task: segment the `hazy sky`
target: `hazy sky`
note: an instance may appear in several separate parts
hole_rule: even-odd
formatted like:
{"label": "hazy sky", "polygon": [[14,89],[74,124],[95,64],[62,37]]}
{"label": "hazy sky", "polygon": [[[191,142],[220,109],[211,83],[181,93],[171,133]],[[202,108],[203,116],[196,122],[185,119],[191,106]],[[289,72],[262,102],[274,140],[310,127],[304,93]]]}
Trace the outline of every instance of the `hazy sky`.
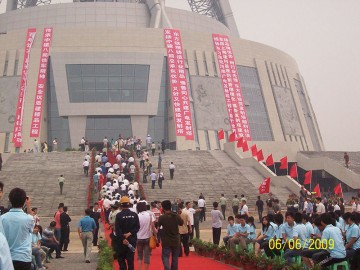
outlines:
{"label": "hazy sky", "polygon": [[[294,57],[305,80],[307,88],[320,128],[326,150],[360,151],[360,88],[359,84],[360,72],[360,0],[252,0],[230,0],[235,18],[242,38],[260,42],[280,49]],[[186,0],[167,0],[167,6],[185,9],[189,8]],[[0,6],[0,13],[4,8],[4,2]],[[63,2],[71,2],[66,0],[57,0]]]}

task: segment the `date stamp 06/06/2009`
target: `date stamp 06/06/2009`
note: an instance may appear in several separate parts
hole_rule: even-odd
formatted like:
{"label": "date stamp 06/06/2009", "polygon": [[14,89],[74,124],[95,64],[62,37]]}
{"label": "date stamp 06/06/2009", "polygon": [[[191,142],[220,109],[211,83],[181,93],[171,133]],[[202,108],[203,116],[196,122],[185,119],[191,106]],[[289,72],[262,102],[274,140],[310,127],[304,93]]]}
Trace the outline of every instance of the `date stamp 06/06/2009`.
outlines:
{"label": "date stamp 06/06/2009", "polygon": [[310,238],[303,241],[300,239],[286,239],[288,240],[284,241],[281,239],[270,239],[269,244],[269,248],[272,250],[276,249],[277,250],[281,250],[288,249],[292,250],[297,249],[302,249],[307,248],[308,250],[327,249],[334,249],[335,243],[334,244],[334,239],[314,239]]}

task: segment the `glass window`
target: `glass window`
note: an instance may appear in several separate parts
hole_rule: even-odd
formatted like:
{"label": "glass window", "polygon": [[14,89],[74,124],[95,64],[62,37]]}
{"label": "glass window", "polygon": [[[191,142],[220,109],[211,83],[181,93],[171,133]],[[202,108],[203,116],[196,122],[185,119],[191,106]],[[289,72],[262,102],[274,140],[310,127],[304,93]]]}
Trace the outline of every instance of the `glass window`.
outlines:
{"label": "glass window", "polygon": [[109,90],[109,101],[112,102],[121,102],[121,90]]}
{"label": "glass window", "polygon": [[108,76],[108,65],[94,65],[95,69],[95,75],[98,76]]}
{"label": "glass window", "polygon": [[[93,65],[81,65],[82,75],[83,76],[94,76],[95,74],[95,66]],[[67,65],[70,66],[72,65]]]}
{"label": "glass window", "polygon": [[68,77],[80,77],[81,75],[81,65],[69,65],[69,68],[67,70]]}
{"label": "glass window", "polygon": [[84,91],[84,102],[96,102],[96,98],[95,91],[93,90],[91,91]]}
{"label": "glass window", "polygon": [[95,90],[97,91],[95,92],[96,98],[96,102],[108,102],[109,98],[108,95],[108,91]]}
{"label": "glass window", "polygon": [[109,89],[120,90],[121,88],[121,77],[109,77]]}
{"label": "glass window", "polygon": [[95,78],[96,77],[83,77],[82,80],[82,89],[85,90],[92,90],[96,89]]}
{"label": "glass window", "polygon": [[142,90],[135,90],[133,91],[134,95],[134,102],[146,102],[147,97],[146,96],[146,91]]}
{"label": "glass window", "polygon": [[243,66],[238,66],[238,70],[241,86],[243,96],[246,107],[246,112],[248,119],[250,127],[252,138],[255,141],[272,141],[273,139],[267,112],[265,105],[261,87],[258,76],[256,68]]}
{"label": "glass window", "polygon": [[[149,79],[150,65],[113,65],[66,65],[66,69],[68,78],[68,87],[70,99],[70,102],[147,102],[148,81]],[[75,91],[83,91],[83,94],[77,93],[72,93]],[[85,94],[90,91],[92,93]]]}
{"label": "glass window", "polygon": [[121,66],[123,65],[108,65],[108,68],[109,76],[121,76]]}
{"label": "glass window", "polygon": [[122,76],[133,77],[134,75],[135,69],[135,65],[122,65]]}
{"label": "glass window", "polygon": [[102,89],[106,90],[109,89],[108,78],[109,77],[95,77],[96,83],[96,88],[94,89]]}
{"label": "glass window", "polygon": [[133,102],[133,91],[129,90],[122,90],[121,93],[121,101],[124,102]]}
{"label": "glass window", "polygon": [[122,77],[122,81],[120,82],[122,82],[121,87],[122,85],[122,89],[134,89],[134,77]]}

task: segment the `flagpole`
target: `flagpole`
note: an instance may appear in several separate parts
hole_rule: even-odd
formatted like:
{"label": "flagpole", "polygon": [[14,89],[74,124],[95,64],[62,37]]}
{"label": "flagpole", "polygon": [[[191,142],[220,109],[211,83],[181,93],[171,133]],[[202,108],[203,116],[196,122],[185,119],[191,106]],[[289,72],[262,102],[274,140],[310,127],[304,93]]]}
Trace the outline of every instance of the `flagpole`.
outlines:
{"label": "flagpole", "polygon": [[277,175],[275,163],[273,164],[275,173]]}

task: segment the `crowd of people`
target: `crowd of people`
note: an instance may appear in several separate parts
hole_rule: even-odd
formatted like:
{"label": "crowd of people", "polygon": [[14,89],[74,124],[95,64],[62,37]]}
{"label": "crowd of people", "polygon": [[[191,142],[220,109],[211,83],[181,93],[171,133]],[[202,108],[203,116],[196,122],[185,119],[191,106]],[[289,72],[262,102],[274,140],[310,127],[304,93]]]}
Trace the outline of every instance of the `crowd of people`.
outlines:
{"label": "crowd of people", "polygon": [[[1,240],[0,257],[0,269],[12,270],[13,269],[18,270],[26,269],[24,270],[36,269],[41,270],[46,269],[45,263],[49,263],[52,258],[60,259],[64,258],[61,251],[66,251],[69,243],[70,229],[69,224],[72,220],[67,213],[67,207],[62,203],[59,204],[58,210],[54,215],[54,219],[47,228],[43,228],[40,223],[40,219],[37,213],[37,208],[31,206],[31,200],[24,190],[20,188],[13,188],[9,194],[9,201],[11,205],[9,209],[2,207],[0,209],[0,236]],[[4,192],[4,184],[0,182],[0,200]],[[55,257],[52,255],[55,251]]]}
{"label": "crowd of people", "polygon": [[[354,197],[350,202],[353,211],[345,213],[344,200],[332,194],[322,198],[310,193],[302,185],[299,197],[291,193],[286,203],[287,211],[282,211],[279,202],[270,193],[268,198],[264,203],[259,196],[255,206],[261,226],[257,228],[254,218],[248,211],[246,204],[246,198],[242,195],[240,200],[235,196],[231,202],[233,214],[227,218],[228,222],[226,235],[223,239],[224,245],[234,254],[237,249],[244,252],[254,251],[258,255],[266,254],[266,256],[272,258],[276,256],[283,257],[288,266],[301,261],[310,269],[316,265],[324,267],[347,260],[350,262],[350,269],[360,269],[360,206],[358,197]],[[219,204],[214,201],[212,210],[213,242],[218,245],[220,240],[218,229],[222,227],[221,220],[225,218],[227,200],[222,193],[220,200],[221,211],[218,208]],[[268,214],[262,216],[266,209]]]}
{"label": "crowd of people", "polygon": [[[153,190],[157,184],[161,190],[164,177],[162,170],[162,159],[165,152],[165,141],[155,144],[148,134],[143,148],[141,139],[133,137],[123,139],[120,135],[117,140],[103,139],[103,149],[95,154],[94,173],[91,177],[95,196],[99,200],[85,210],[85,215],[78,224],[78,234],[84,249],[84,263],[90,263],[91,246],[97,246],[102,220],[105,224],[105,229],[111,231],[110,235],[115,258],[118,262],[120,270],[133,269],[136,249],[139,268],[149,269],[152,248],[161,243],[164,270],[178,269],[178,258],[190,255],[191,239],[200,237],[200,223],[206,220],[206,201],[202,193],[196,201],[169,200],[148,202],[143,197],[137,175],[142,173],[142,182],[147,183],[149,177]],[[245,195],[236,196],[231,201],[222,194],[218,202],[213,202],[211,213],[212,236],[214,244],[220,245],[223,220],[228,220],[226,235],[222,240],[224,244],[234,255],[236,251],[253,252],[258,255],[264,254],[268,257],[280,256],[290,265],[300,258],[310,270],[314,265],[327,266],[350,258],[351,269],[360,269],[360,211],[359,198],[352,198],[352,212],[345,213],[344,200],[333,195],[320,198],[301,187],[299,197],[291,193],[286,203],[286,211],[282,210],[279,200],[273,197],[271,193],[265,203],[259,196],[254,206],[258,214],[259,228],[250,212]],[[14,188],[9,195],[11,210],[0,208],[0,269],[30,270],[34,268],[43,270],[52,258],[62,259],[69,246],[71,217],[67,214],[67,207],[61,202],[52,222],[43,230],[36,209],[31,207],[31,200],[21,188]],[[86,152],[83,163],[83,171],[85,176],[89,175],[91,156]],[[83,137],[79,145],[82,151],[89,152],[89,141]],[[174,179],[175,165],[171,162],[169,168],[170,179]],[[65,181],[63,174],[58,179],[61,195]],[[157,173],[153,168],[151,159],[157,156]],[[4,185],[0,181],[0,198],[3,193]],[[231,204],[231,210],[226,209]]]}

